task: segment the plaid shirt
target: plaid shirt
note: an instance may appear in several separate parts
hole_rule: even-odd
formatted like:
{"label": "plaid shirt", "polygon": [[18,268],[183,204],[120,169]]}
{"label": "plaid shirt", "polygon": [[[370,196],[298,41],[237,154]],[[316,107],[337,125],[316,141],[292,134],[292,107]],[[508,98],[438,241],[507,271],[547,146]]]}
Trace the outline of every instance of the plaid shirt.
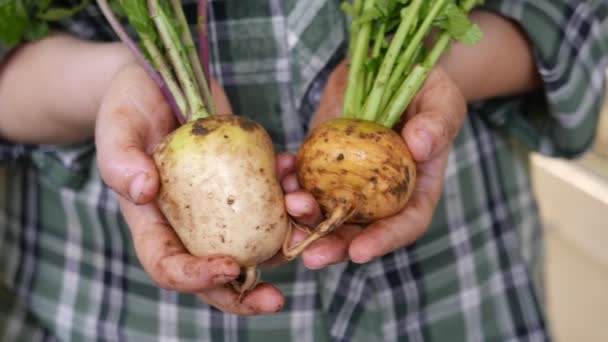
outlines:
{"label": "plaid shirt", "polygon": [[[540,221],[529,181],[528,156],[530,148],[554,156],[574,157],[587,149],[593,140],[604,87],[603,77],[608,55],[608,4],[602,0],[489,0],[485,6],[519,22],[534,44],[538,67],[544,81],[544,92],[519,97],[494,99],[469,105],[470,114],[453,146],[446,173],[444,193],[430,229],[414,244],[365,265],[344,263],[318,271],[308,270],[298,261],[262,273],[265,280],[277,285],[287,297],[285,309],[276,315],[244,318],[219,312],[189,295],[157,289],[137,260],[128,228],[120,213],[115,194],[100,181],[92,143],[73,146],[27,146],[4,143],[0,148],[3,165],[0,175],[0,287],[0,341],[72,341],[290,341],[542,341],[550,338],[543,312],[541,272],[542,252]],[[278,150],[296,150],[307,129],[307,122],[316,106],[329,71],[344,56],[345,22],[337,0],[262,0],[216,1],[210,7],[213,73],[225,87],[235,112],[249,115],[269,129]],[[62,23],[63,29],[86,38],[104,40],[115,39],[96,7],[91,5],[83,13]],[[185,1],[188,13],[195,13],[195,1]]]}

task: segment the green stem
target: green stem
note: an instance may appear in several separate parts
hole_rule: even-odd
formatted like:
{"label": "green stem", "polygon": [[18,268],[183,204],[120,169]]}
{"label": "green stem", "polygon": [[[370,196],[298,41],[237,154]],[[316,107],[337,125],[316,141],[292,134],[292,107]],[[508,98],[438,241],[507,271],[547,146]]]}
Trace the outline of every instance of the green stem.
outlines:
{"label": "green stem", "polygon": [[[374,39],[374,44],[371,57],[372,61],[380,56],[381,51],[384,43],[386,28],[386,23],[382,22],[379,26],[376,35]],[[374,67],[367,70],[365,77],[365,91],[361,99],[365,98],[366,95],[370,93],[375,79],[378,72],[378,68]]]}
{"label": "green stem", "polygon": [[[407,76],[406,73],[409,74],[410,70],[413,66],[423,54],[423,47],[419,45],[413,58],[407,60],[400,60],[390,78],[388,84],[387,88],[383,95],[381,103],[380,111],[384,113],[387,105],[397,90],[403,78]],[[385,116],[383,116],[378,119],[383,120]]]}
{"label": "green stem", "polygon": [[358,75],[356,80],[356,84],[355,88],[356,90],[355,95],[356,93],[356,98],[360,99],[364,98],[365,94],[367,90],[366,88],[367,82],[366,82],[369,77],[369,75],[363,70],[361,70]]}
{"label": "green stem", "polygon": [[366,71],[361,73],[359,77],[361,77],[359,81],[358,81],[361,85],[362,86],[357,86],[358,90],[357,93],[357,97],[361,99],[364,99],[366,94],[368,94],[372,87],[372,83],[374,80],[374,73],[371,71]]}
{"label": "green stem", "polygon": [[140,33],[142,40],[142,44],[148,53],[155,68],[161,75],[169,90],[173,96],[178,107],[182,114],[188,113],[188,106],[184,94],[180,88],[169,66],[163,56],[161,52],[153,41],[149,36]]}
{"label": "green stem", "polygon": [[379,56],[382,46],[384,42],[385,36],[386,23],[381,23],[378,29],[374,42],[374,46],[372,54],[372,58],[375,58]]}
{"label": "green stem", "polygon": [[375,72],[372,70],[370,70],[365,73],[363,73],[364,75],[364,91],[365,92],[361,93],[360,98],[365,98],[366,95],[371,91],[373,84],[373,83],[375,76]]}
{"label": "green stem", "polygon": [[451,41],[451,37],[449,33],[443,32],[438,39],[433,49],[422,64],[416,66],[402,84],[397,92],[398,96],[391,101],[385,113],[383,115],[387,118],[381,123],[386,127],[393,127],[399,120],[402,114],[409,105],[411,101],[423,85],[431,70],[449,45]]}
{"label": "green stem", "polygon": [[359,28],[356,19],[361,12],[363,7],[363,0],[355,0],[353,8],[354,8],[354,16],[352,19],[350,27],[351,32],[352,32],[350,36],[349,45],[351,55],[354,48],[357,35],[357,31]]}
{"label": "green stem", "polygon": [[405,109],[424,82],[429,71],[422,65],[416,65],[412,71],[399,88],[397,93],[398,95],[390,102],[386,111],[383,115],[386,119],[382,121],[382,125],[389,128],[393,127],[400,118]]}
{"label": "green stem", "polygon": [[409,7],[407,8],[405,16],[402,20],[383,60],[371,91],[364,106],[361,116],[362,119],[371,121],[375,119],[379,116],[381,103],[383,94],[386,88],[395,63],[407,36],[411,29],[411,27],[417,19],[420,8],[424,0],[413,0]]}
{"label": "green stem", "polygon": [[[344,102],[344,117],[354,117],[359,111],[362,99],[358,95],[356,82],[359,81],[359,75],[364,66],[364,62],[367,56],[372,27],[372,22],[370,21],[361,25],[357,31],[357,36],[354,43],[354,48],[352,52],[348,75],[349,83],[347,80],[347,87]],[[374,0],[369,0],[364,3],[363,11],[372,8],[375,2]]]}
{"label": "green stem", "polygon": [[415,62],[416,56],[421,50],[423,40],[431,29],[434,21],[447,2],[447,0],[437,0],[413,37],[408,43],[407,48],[399,58],[399,62],[389,80],[387,88],[382,97],[380,111],[382,112],[393,95],[401,79],[402,75],[410,69]]}
{"label": "green stem", "polygon": [[201,118],[208,117],[209,113],[206,111],[198,90],[198,88],[191,68],[188,61],[181,57],[184,50],[180,40],[172,30],[170,21],[165,13],[159,4],[159,0],[152,0],[148,2],[152,5],[149,7],[151,17],[166,48],[167,53],[178,79],[185,94],[190,110],[187,120],[192,121]]}
{"label": "green stem", "polygon": [[215,115],[215,107],[210,90],[208,81],[206,78],[200,63],[200,59],[196,50],[195,46],[185,14],[180,0],[172,0],[172,5],[182,32],[182,42],[185,46],[198,86],[202,91],[204,98],[204,104],[206,105],[206,109],[211,115]]}
{"label": "green stem", "polygon": [[451,42],[452,38],[450,34],[446,32],[442,32],[435,45],[428,56],[426,58],[423,64],[426,68],[430,69],[434,66],[445,51],[449,46]]}

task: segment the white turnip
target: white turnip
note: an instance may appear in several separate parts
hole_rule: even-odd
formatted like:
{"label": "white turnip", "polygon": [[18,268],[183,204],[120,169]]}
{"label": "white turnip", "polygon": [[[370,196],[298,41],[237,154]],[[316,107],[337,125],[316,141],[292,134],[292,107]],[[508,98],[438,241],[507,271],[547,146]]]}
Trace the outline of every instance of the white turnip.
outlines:
{"label": "white turnip", "polygon": [[159,170],[161,183],[158,199],[160,208],[190,253],[196,256],[219,254],[231,256],[245,269],[248,275],[241,287],[246,290],[255,284],[254,272],[256,265],[271,258],[279,251],[286,236],[290,221],[285,210],[282,190],[277,180],[274,152],[270,137],[260,125],[248,119],[230,115],[217,115],[187,123],[167,137],[155,150],[153,156]]}
{"label": "white turnip", "polygon": [[[207,38],[205,25],[199,25],[202,56],[197,54],[180,1],[138,0],[119,0],[121,7],[141,39],[141,49],[130,39],[105,0],[97,1],[116,32],[129,47],[161,89],[181,125],[164,139],[154,150],[153,157],[159,172],[161,183],[157,200],[160,209],[190,254],[201,257],[217,254],[233,257],[242,267],[243,273],[242,281],[232,281],[233,287],[242,294],[255,287],[258,279],[256,266],[272,257],[280,250],[290,228],[290,220],[285,208],[282,190],[277,178],[275,155],[271,139],[261,126],[249,119],[233,115],[217,115],[209,87]],[[206,1],[200,1],[200,15],[205,16]]]}

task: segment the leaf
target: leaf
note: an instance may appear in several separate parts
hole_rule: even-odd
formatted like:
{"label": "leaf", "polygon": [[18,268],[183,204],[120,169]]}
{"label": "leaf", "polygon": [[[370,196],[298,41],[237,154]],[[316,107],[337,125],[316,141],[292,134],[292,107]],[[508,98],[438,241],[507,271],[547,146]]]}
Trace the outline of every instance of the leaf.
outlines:
{"label": "leaf", "polygon": [[112,11],[117,17],[121,18],[126,16],[126,14],[123,9],[119,2],[119,0],[110,0],[109,3],[110,7]]}
{"label": "leaf", "polygon": [[390,12],[389,11],[389,4],[386,0],[384,1],[376,1],[375,6],[379,12],[380,12],[382,17],[387,17]]}
{"label": "leaf", "polygon": [[91,0],[83,0],[77,5],[71,8],[57,7],[51,7],[54,1],[50,0],[0,0],[0,40],[9,47],[13,47],[25,40],[29,41],[41,39],[49,34],[49,26],[48,22],[61,20],[74,15],[85,7]]}
{"label": "leaf", "polygon": [[26,29],[24,33],[24,38],[29,41],[39,40],[43,38],[49,34],[49,26],[47,22],[43,21],[33,21]]}
{"label": "leaf", "polygon": [[347,14],[349,16],[353,18],[356,17],[356,13],[354,8],[351,3],[347,1],[343,1],[341,4],[341,10]]}
{"label": "leaf", "polygon": [[47,10],[50,5],[52,1],[53,0],[43,0],[39,1],[38,9],[42,11]]}
{"label": "leaf", "polygon": [[5,0],[0,2],[0,40],[9,47],[12,47],[18,44],[21,40],[29,21],[25,5],[23,0]]}
{"label": "leaf", "polygon": [[382,57],[376,57],[374,58],[369,58],[366,60],[365,65],[368,71],[370,72],[374,72],[374,73],[378,71],[383,60]]}
{"label": "leaf", "polygon": [[359,24],[362,24],[371,21],[375,20],[381,17],[382,15],[381,11],[376,7],[372,7],[364,11],[363,12],[356,20]]}
{"label": "leaf", "polygon": [[463,8],[462,7],[462,5],[465,3],[473,1],[473,7],[477,6],[482,5],[485,3],[485,0],[459,0],[458,3],[459,7]]}
{"label": "leaf", "polygon": [[468,17],[466,13],[453,1],[447,3],[442,12],[437,18],[435,22],[435,25],[443,29],[457,40],[467,44],[476,44],[482,39],[482,33],[478,26],[473,23]]}
{"label": "leaf", "polygon": [[479,43],[482,39],[483,37],[483,33],[479,27],[478,25],[474,24],[471,26],[458,38],[457,39],[462,42],[462,43],[471,45]]}
{"label": "leaf", "polygon": [[125,14],[128,18],[132,26],[141,34],[145,34],[153,37],[157,36],[155,27],[150,17],[146,0],[118,0]]}
{"label": "leaf", "polygon": [[79,4],[71,8],[59,7],[55,7],[46,9],[51,1],[45,1],[40,8],[41,12],[37,13],[37,18],[48,21],[59,21],[74,15],[80,11],[89,4],[89,0],[84,0]]}

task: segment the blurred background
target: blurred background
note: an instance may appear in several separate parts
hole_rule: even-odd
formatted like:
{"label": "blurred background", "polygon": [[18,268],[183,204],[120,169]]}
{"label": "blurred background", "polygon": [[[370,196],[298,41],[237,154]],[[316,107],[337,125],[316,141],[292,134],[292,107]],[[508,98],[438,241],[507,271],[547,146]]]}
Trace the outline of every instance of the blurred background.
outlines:
{"label": "blurred background", "polygon": [[537,192],[545,230],[545,283],[547,287],[547,307],[556,341],[573,342],[603,342],[608,341],[608,101],[604,106],[598,133],[598,138],[592,151],[579,160],[568,162],[532,155],[535,192]]}

